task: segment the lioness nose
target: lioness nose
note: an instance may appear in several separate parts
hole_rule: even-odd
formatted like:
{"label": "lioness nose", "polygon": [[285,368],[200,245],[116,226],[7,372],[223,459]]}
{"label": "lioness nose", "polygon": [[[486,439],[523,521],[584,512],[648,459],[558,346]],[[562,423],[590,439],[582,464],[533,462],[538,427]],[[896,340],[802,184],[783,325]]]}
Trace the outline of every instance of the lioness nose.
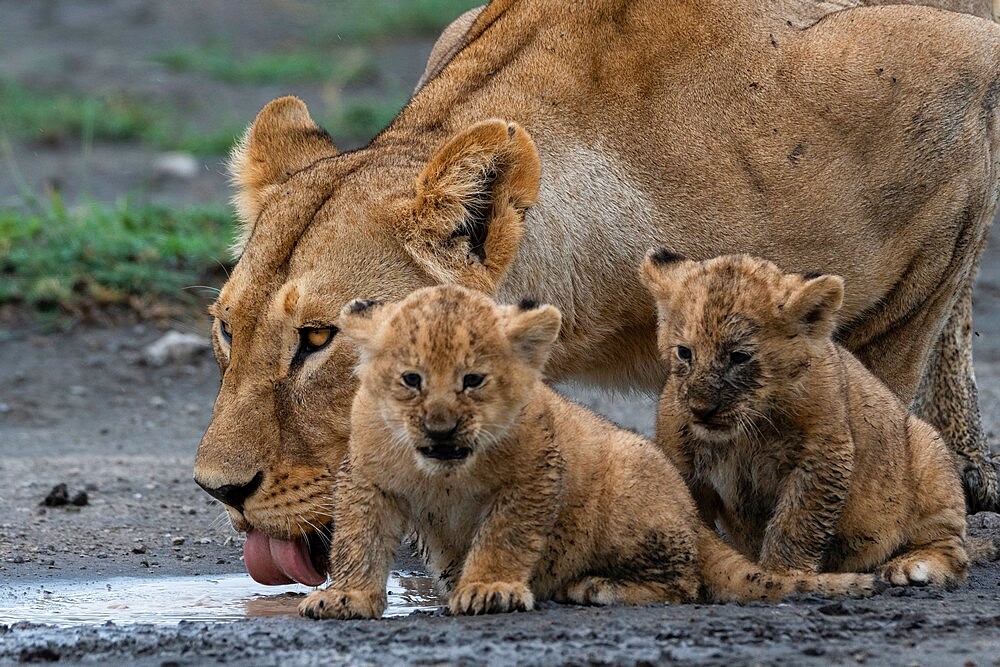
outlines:
{"label": "lioness nose", "polygon": [[244,502],[261,484],[263,480],[263,473],[259,470],[254,477],[248,482],[244,484],[228,484],[217,487],[210,487],[204,484],[195,477],[195,481],[205,492],[227,505],[242,512]]}
{"label": "lioness nose", "polygon": [[720,404],[718,401],[711,401],[707,402],[691,402],[690,405],[691,412],[698,418],[702,420],[708,419],[718,411]]}

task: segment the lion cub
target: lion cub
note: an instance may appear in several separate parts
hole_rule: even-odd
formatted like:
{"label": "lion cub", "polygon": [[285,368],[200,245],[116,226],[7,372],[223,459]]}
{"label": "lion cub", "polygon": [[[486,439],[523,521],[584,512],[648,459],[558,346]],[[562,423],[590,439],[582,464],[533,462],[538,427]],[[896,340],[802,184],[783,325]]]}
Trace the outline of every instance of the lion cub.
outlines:
{"label": "lion cub", "polygon": [[720,524],[738,549],[767,570],[874,571],[892,583],[955,585],[964,580],[967,568],[964,500],[955,465],[944,443],[929,425],[910,414],[894,394],[830,337],[845,293],[840,276],[786,274],[766,260],[733,255],[696,263],[659,249],[648,254],[641,273],[659,308],[659,347],[668,372],[658,411],[657,442],[683,473],[706,521]]}
{"label": "lion cub", "polygon": [[356,301],[345,308],[338,323],[342,333],[358,343],[360,388],[353,404],[349,450],[335,486],[333,540],[330,557],[331,584],[305,598],[299,612],[314,618],[379,618],[386,604],[385,584],[393,553],[405,532],[414,529],[426,564],[440,577],[452,612],[468,614],[530,610],[536,601],[550,598],[587,604],[682,602],[705,597],[718,600],[776,599],[799,589],[836,594],[865,594],[875,582],[867,575],[769,576],[727,546],[702,524],[680,475],[651,442],[622,430],[557,395],[541,381],[541,370],[560,329],[561,317],[557,309],[525,302],[518,306],[499,306],[479,292],[448,286],[419,290],[395,305]]}

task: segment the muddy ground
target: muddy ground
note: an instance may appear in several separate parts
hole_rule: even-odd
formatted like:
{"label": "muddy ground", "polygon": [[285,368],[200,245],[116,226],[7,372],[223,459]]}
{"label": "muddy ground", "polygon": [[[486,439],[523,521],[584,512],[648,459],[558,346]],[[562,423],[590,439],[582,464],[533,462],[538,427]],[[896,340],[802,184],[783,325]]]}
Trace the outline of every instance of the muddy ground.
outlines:
{"label": "muddy ground", "polygon": [[[219,376],[210,355],[154,369],[141,361],[141,349],[162,334],[162,324],[136,322],[112,328],[77,327],[55,334],[16,314],[0,323],[0,596],[30,586],[58,589],[61,581],[102,581],[115,575],[149,579],[177,575],[206,577],[243,571],[240,537],[231,531],[219,505],[195,487],[190,474],[196,446],[208,422]],[[894,589],[870,600],[834,602],[804,596],[790,604],[591,609],[546,605],[537,613],[470,619],[427,614],[375,622],[317,623],[295,619],[256,619],[224,624],[186,623],[174,627],[95,625],[66,629],[0,622],[0,663],[48,661],[157,664],[232,662],[263,664],[376,663],[503,663],[880,664],[1000,664],[1000,563],[973,567],[969,582],[957,591]],[[142,99],[172,104],[203,129],[247,120],[271,97],[293,91],[319,107],[342,93],[317,86],[235,86],[170,72],[149,63],[141,54],[222,37],[237,45],[256,39],[271,47],[285,43],[314,21],[316,2],[221,1],[154,3],[126,0],[0,1],[0,66],[3,74],[51,88],[90,92],[126,87]],[[15,143],[5,162],[35,192],[57,183],[70,202],[88,198],[107,202],[128,191],[134,198],[184,203],[222,201],[228,196],[219,160],[204,159],[201,178],[191,181],[155,174],[156,149],[137,145],[82,145],[71,137],[55,144]],[[993,444],[1000,429],[1000,239],[991,242],[976,295],[976,359],[984,416]],[[376,58],[399,80],[415,81],[431,43],[426,38],[375,45]],[[617,398],[572,392],[628,428],[650,433],[654,405],[649,398]],[[59,484],[88,495],[85,506],[44,507],[39,504]],[[982,514],[973,519],[974,533],[1000,540],[1000,516]],[[13,203],[20,187],[5,172],[0,181],[0,203]],[[195,318],[166,326],[204,332],[206,320]]]}

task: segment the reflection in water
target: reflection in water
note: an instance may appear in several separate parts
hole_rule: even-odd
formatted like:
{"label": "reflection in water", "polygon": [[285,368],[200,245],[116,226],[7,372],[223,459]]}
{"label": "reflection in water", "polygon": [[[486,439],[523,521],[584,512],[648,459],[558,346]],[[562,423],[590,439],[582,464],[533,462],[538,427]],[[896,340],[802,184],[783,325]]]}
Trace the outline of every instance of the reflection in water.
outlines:
{"label": "reflection in water", "polygon": [[[119,578],[89,582],[67,581],[48,581],[14,586],[7,583],[0,586],[0,623],[10,624],[21,621],[67,626],[85,624],[98,624],[109,621],[119,624],[142,623],[168,625],[183,621],[231,621],[251,617],[278,616],[296,616],[298,603],[310,589],[303,586],[264,586],[254,583],[245,573],[215,577],[175,577]],[[388,605],[385,616],[403,616],[419,610],[433,610],[442,604],[433,578],[417,573],[392,572],[388,581]]]}

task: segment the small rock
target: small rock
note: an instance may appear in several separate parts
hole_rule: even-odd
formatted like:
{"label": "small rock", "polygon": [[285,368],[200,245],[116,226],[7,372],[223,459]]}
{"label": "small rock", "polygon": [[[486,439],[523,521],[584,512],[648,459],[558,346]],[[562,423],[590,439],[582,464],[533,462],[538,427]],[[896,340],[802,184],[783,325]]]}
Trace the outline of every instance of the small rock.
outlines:
{"label": "small rock", "polygon": [[184,544],[185,542],[185,537],[181,537],[177,536],[179,537],[173,537],[171,540],[171,544],[174,546],[180,546]]}
{"label": "small rock", "polygon": [[140,544],[141,545],[137,545],[132,548],[132,553],[135,554],[145,554],[147,550],[145,546]]}
{"label": "small rock", "polygon": [[205,545],[212,544],[213,540],[210,538],[200,538],[196,540],[195,539],[195,544],[201,545]]}
{"label": "small rock", "polygon": [[164,408],[167,404],[167,400],[160,396],[154,396],[149,399],[149,403],[151,407],[156,408]]}
{"label": "small rock", "polygon": [[61,483],[54,486],[45,498],[41,501],[40,505],[51,507],[64,506],[70,503],[68,488],[65,483]]}
{"label": "small rock", "polygon": [[196,515],[197,511],[195,508],[187,506],[181,506],[181,514],[192,515]]}
{"label": "small rock", "polygon": [[70,500],[70,503],[75,506],[80,507],[87,506],[89,503],[89,497],[87,491],[80,491],[74,494]]}
{"label": "small rock", "polygon": [[189,153],[183,152],[170,152],[162,154],[155,159],[152,166],[155,174],[162,178],[173,178],[181,180],[189,180],[195,178],[198,174],[200,165],[197,159]]}
{"label": "small rock", "polygon": [[170,331],[163,336],[143,349],[141,357],[148,366],[160,367],[170,363],[186,363],[211,348],[211,342],[206,338],[192,334]]}

